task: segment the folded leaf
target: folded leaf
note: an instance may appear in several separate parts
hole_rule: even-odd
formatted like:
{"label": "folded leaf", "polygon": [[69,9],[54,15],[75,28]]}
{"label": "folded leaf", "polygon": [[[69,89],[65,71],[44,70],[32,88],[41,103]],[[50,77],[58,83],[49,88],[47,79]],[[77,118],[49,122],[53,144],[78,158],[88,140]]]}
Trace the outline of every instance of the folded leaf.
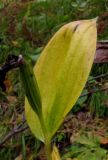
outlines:
{"label": "folded leaf", "polygon": [[[49,138],[51,138],[57,130],[63,121],[65,116],[71,109],[74,105],[81,93],[87,80],[93,61],[96,48],[96,40],[97,36],[96,25],[96,20],[85,20],[72,22],[62,27],[53,37],[45,48],[38,60],[34,68],[35,75],[37,79],[38,84],[40,91],[42,102],[42,108],[44,121],[46,128],[47,133]],[[32,131],[36,137],[43,141],[44,141],[44,138],[40,124],[38,119],[31,108],[29,104],[26,99],[26,117],[29,125]]]}
{"label": "folded leaf", "polygon": [[29,104],[28,100],[27,99],[26,97],[25,99],[25,107],[26,105],[25,110],[26,117],[29,127],[30,125],[31,130],[36,137],[43,142],[44,142],[44,137],[41,127],[39,119],[37,115],[33,110]]}
{"label": "folded leaf", "polygon": [[58,150],[56,146],[53,147],[52,156],[52,160],[61,160]]}

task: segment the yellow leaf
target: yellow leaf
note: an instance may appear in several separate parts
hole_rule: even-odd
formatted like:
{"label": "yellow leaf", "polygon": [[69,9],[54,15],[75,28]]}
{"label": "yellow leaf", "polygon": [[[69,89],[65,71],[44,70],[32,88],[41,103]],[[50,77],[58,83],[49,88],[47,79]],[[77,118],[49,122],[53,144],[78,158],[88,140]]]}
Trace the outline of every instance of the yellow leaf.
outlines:
{"label": "yellow leaf", "polygon": [[[96,29],[96,20],[85,20],[72,22],[62,27],[53,37],[45,48],[36,64],[34,68],[34,72],[37,79],[38,84],[40,91],[42,102],[42,108],[44,121],[46,128],[47,134],[50,139],[55,133],[63,121],[66,115],[71,109],[74,105],[81,93],[84,87],[88,77],[94,58],[96,47],[97,32]],[[44,133],[43,133],[37,116],[31,108],[26,98],[25,104],[26,116],[29,125],[32,131],[36,137],[43,141],[44,141]]]}
{"label": "yellow leaf", "polygon": [[24,104],[26,105],[25,110],[26,118],[29,125],[31,129],[31,130],[35,136],[43,142],[44,142],[44,138],[40,123],[38,117],[35,112],[34,112],[30,106],[28,101],[26,97],[25,100],[26,103]]}
{"label": "yellow leaf", "polygon": [[13,46],[15,47],[19,46],[19,45],[18,41],[12,41]]}
{"label": "yellow leaf", "polygon": [[53,147],[52,156],[52,160],[61,160],[58,150],[56,146]]}
{"label": "yellow leaf", "polygon": [[14,159],[16,160],[23,160],[23,157],[21,153],[19,156]]}

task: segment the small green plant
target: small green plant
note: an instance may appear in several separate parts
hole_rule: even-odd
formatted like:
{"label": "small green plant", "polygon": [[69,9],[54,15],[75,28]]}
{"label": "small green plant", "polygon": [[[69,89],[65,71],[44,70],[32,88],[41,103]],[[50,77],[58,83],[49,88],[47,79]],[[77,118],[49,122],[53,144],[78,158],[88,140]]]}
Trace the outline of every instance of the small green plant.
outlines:
{"label": "small green plant", "polygon": [[101,93],[97,92],[99,93],[94,93],[91,97],[90,105],[90,109],[91,113],[96,115],[98,117],[103,117],[108,116],[107,114],[108,112],[107,105],[106,107],[105,102],[108,98],[108,95],[105,93]]}
{"label": "small green plant", "polygon": [[[96,30],[96,20],[88,20],[78,21],[72,22],[62,27],[53,37],[43,51],[36,64],[33,70],[30,65],[29,60],[24,59],[23,64],[20,68],[21,76],[25,90],[27,98],[25,100],[25,108],[26,118],[31,130],[38,139],[45,143],[46,152],[47,160],[52,160],[57,159],[59,160],[60,158],[56,151],[57,149],[55,146],[52,152],[51,149],[51,140],[53,136],[57,130],[60,126],[68,112],[69,112],[75,103],[82,91],[86,82],[93,62],[96,46],[96,37],[97,39]],[[91,34],[93,35],[91,38]]]}
{"label": "small green plant", "polygon": [[92,134],[88,135],[90,134],[86,135],[81,135],[78,137],[77,138],[74,143],[68,150],[68,152],[64,155],[62,156],[62,160],[66,160],[68,158],[76,158],[78,160],[88,160],[88,157],[91,160],[102,160],[105,156],[106,158],[107,152],[107,150],[101,147],[100,148],[99,138],[98,140],[97,136],[91,135]]}

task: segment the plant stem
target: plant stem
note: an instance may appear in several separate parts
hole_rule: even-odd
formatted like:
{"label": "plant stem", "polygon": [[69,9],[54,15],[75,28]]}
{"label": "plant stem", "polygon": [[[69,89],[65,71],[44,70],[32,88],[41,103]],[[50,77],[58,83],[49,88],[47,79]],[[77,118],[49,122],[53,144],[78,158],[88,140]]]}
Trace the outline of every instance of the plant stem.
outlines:
{"label": "plant stem", "polygon": [[46,139],[45,145],[45,149],[47,160],[52,160],[51,153],[51,143],[50,142],[52,141],[47,141]]}
{"label": "plant stem", "polygon": [[39,117],[42,129],[45,139],[45,148],[46,156],[47,160],[52,160],[51,153],[51,138],[49,138],[49,135],[47,131],[43,117],[42,112],[41,112],[39,116],[38,114]]}

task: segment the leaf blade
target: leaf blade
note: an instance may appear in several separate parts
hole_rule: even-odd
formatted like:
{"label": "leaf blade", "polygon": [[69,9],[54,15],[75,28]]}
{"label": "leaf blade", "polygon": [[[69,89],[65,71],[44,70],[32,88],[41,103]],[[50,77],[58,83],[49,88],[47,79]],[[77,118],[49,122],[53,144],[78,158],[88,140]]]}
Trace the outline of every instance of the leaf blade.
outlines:
{"label": "leaf blade", "polygon": [[53,37],[45,48],[40,57],[37,63],[34,68],[34,72],[38,83],[41,95],[42,101],[42,105],[43,115],[46,127],[48,134],[49,134],[51,138],[57,130],[61,124],[63,120],[66,115],[70,110],[75,103],[79,96],[85,84],[91,68],[93,62],[96,46],[96,39],[97,35],[96,28],[96,21],[94,20],[82,20],[84,21],[80,21],[72,22],[62,27]]}

